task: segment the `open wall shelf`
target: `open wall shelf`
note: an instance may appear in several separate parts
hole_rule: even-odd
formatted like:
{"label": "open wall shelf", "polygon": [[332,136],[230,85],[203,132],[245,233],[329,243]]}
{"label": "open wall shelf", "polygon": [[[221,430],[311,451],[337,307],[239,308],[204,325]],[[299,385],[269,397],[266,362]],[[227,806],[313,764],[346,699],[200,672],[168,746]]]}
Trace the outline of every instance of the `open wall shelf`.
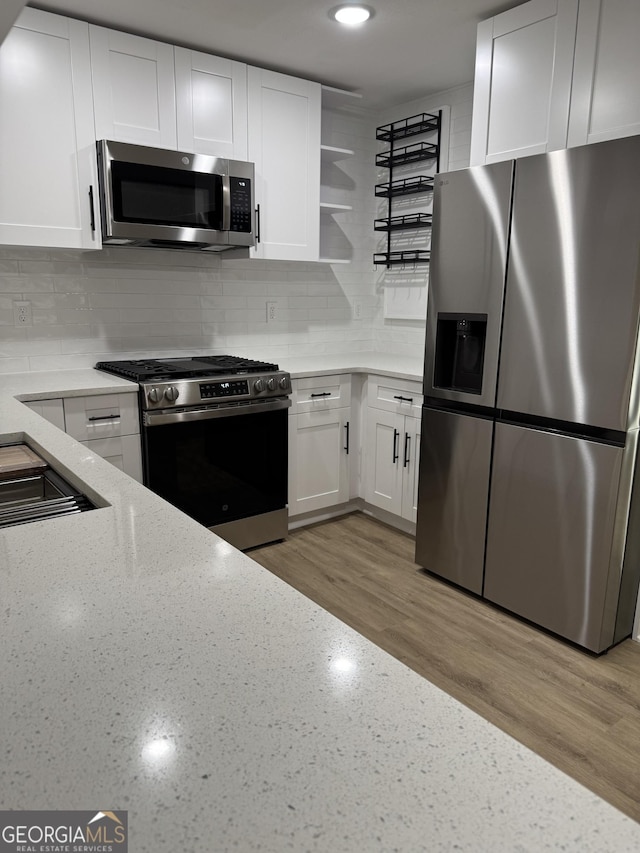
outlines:
{"label": "open wall shelf", "polygon": [[389,198],[399,197],[433,191],[434,177],[421,175],[382,183],[375,186],[375,196]]}
{"label": "open wall shelf", "polygon": [[405,250],[403,251],[395,251],[379,253],[374,254],[374,263],[376,266],[381,265],[388,267],[392,266],[422,263],[428,263],[430,259],[430,250]]}
{"label": "open wall shelf", "polygon": [[386,218],[376,219],[374,223],[374,230],[379,231],[384,231],[407,230],[430,227],[432,223],[432,214],[424,213],[416,213]]}
{"label": "open wall shelf", "polygon": [[394,150],[393,148],[378,154],[376,158],[376,165],[382,166],[387,168],[435,159],[438,157],[439,150],[438,145],[432,144],[425,142],[419,142]]}
{"label": "open wall shelf", "polygon": [[438,130],[440,125],[440,114],[421,113],[386,125],[381,126],[376,129],[376,139],[383,141],[389,141],[401,139]]}

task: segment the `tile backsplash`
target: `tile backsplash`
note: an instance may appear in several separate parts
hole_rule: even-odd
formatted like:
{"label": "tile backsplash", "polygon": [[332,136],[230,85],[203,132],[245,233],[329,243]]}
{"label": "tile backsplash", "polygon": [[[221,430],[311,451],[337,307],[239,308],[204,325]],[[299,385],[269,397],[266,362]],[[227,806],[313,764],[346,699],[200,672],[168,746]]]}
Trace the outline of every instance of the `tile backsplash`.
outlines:
{"label": "tile backsplash", "polygon": [[[96,252],[1,248],[0,253],[0,372],[67,369],[92,366],[97,359],[138,358],[148,355],[215,352],[245,355],[267,360],[317,352],[348,352],[372,349],[371,304],[367,306],[368,319],[353,320],[352,299],[368,301],[357,272],[342,273],[347,281],[340,281],[329,264],[248,260],[224,260],[200,254],[144,249],[109,248]],[[25,300],[32,305],[32,326],[14,325],[13,302]],[[268,323],[266,302],[276,302],[276,320]]]}

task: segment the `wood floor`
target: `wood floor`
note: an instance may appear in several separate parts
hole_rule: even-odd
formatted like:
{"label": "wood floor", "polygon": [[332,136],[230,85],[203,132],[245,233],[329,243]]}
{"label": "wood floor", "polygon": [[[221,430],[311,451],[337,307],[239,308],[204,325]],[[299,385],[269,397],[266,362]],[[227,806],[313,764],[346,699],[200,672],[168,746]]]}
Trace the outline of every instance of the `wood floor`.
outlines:
{"label": "wood floor", "polygon": [[293,531],[286,542],[251,550],[252,558],[401,661],[636,820],[640,822],[640,644],[627,640],[600,658],[588,655],[423,572],[413,561],[414,539],[356,512],[340,519]]}

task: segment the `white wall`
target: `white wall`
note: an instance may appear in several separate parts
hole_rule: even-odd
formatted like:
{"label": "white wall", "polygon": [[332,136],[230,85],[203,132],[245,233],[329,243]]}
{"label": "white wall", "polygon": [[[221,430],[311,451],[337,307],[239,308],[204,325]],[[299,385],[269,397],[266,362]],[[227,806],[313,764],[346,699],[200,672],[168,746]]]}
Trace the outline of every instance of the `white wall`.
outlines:
{"label": "white wall", "polygon": [[[322,239],[328,252],[351,258],[350,265],[221,259],[203,254],[144,249],[111,248],[96,252],[0,247],[0,372],[61,369],[92,366],[96,360],[189,353],[225,352],[269,360],[310,353],[347,353],[373,350],[422,356],[424,323],[382,320],[379,274],[373,266],[376,168],[376,125],[448,103],[452,107],[451,164],[461,168],[468,163],[471,85],[417,102],[397,107],[390,119],[361,110],[331,115],[323,126],[323,143],[353,149],[356,156],[336,164],[325,178],[333,201],[353,205],[353,211],[325,218]],[[15,327],[12,306],[15,299],[32,302],[33,326]],[[277,301],[279,322],[266,323],[266,301]],[[356,304],[360,309],[360,319],[352,317]]]}

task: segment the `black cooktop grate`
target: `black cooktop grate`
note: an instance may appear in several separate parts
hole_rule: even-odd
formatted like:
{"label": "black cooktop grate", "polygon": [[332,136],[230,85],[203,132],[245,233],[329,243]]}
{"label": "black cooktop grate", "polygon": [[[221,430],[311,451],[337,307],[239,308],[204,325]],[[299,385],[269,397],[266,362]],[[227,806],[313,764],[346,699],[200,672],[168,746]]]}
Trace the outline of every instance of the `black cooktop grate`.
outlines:
{"label": "black cooktop grate", "polygon": [[216,375],[234,375],[278,370],[278,365],[230,355],[211,355],[206,356],[114,361],[110,362],[104,361],[96,363],[96,369],[139,382],[166,379],[176,379],[195,378]]}

